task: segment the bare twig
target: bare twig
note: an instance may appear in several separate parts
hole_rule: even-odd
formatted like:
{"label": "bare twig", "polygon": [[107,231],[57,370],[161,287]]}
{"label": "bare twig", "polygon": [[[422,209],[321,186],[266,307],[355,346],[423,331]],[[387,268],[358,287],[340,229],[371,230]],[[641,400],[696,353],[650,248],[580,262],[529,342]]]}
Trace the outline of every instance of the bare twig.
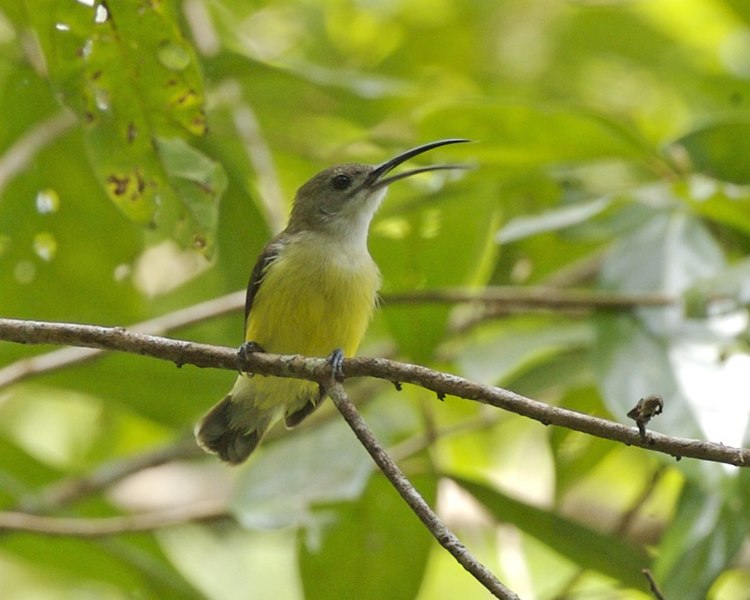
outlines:
{"label": "bare twig", "polygon": [[653,495],[658,485],[662,480],[667,470],[664,464],[660,464],[655,469],[650,479],[643,488],[627,510],[620,518],[616,527],[613,532],[619,537],[626,536],[639,513],[643,508],[646,503]]}
{"label": "bare twig", "polygon": [[546,310],[575,309],[580,310],[627,310],[640,307],[666,306],[675,303],[675,298],[662,294],[651,293],[627,294],[585,289],[562,289],[550,286],[523,287],[513,286],[506,287],[498,286],[475,292],[457,289],[441,289],[417,291],[400,294],[391,294],[385,297],[386,303],[445,303],[450,304],[474,302],[489,306],[497,305],[507,310],[541,309]]}
{"label": "bare twig", "polygon": [[[654,472],[650,480],[644,487],[638,496],[627,510],[618,520],[616,527],[610,532],[617,538],[627,537],[628,532],[638,514],[643,508],[647,501],[652,497],[657,486],[666,472],[666,467],[663,465],[659,465]],[[571,597],[572,592],[580,580],[586,575],[586,568],[579,568],[568,580],[554,596],[554,600],[563,600]],[[642,544],[645,542],[641,539],[638,543]]]}
{"label": "bare twig", "polygon": [[442,546],[470,573],[496,597],[505,600],[518,600],[518,596],[504,585],[481,563],[476,559],[430,507],[379,443],[370,430],[363,419],[347,396],[340,383],[331,380],[326,386],[327,391],[332,400],[359,440],[388,479],[404,500]]}
{"label": "bare twig", "polygon": [[[239,311],[244,307],[245,290],[235,292],[130,326],[131,331],[157,335],[235,311]],[[105,349],[77,347],[70,347],[19,360],[5,367],[0,369],[0,388],[19,382],[29,376],[49,372],[93,359],[101,355]]]}
{"label": "bare twig", "polygon": [[653,575],[649,569],[643,569],[642,572],[648,581],[650,590],[655,599],[656,600],[665,600],[665,599],[654,579]]}
{"label": "bare twig", "polygon": [[[640,306],[657,306],[673,302],[668,297],[655,294],[633,294],[625,295],[583,290],[556,290],[552,288],[524,287],[496,287],[477,292],[450,289],[438,290],[427,290],[406,294],[392,294],[383,296],[384,304],[421,303],[471,303],[485,305],[483,314],[478,318],[462,323],[462,330],[482,320],[523,310],[569,310],[578,311],[599,309],[604,310],[628,310]],[[242,309],[244,308],[245,290],[235,292],[151,319],[128,326],[128,330],[158,335]],[[78,364],[100,357],[103,349],[74,347],[58,350],[19,360],[0,369],[0,388],[16,383],[30,376],[54,371],[74,364]]]}
{"label": "bare twig", "polygon": [[175,508],[138,514],[99,518],[68,518],[44,516],[20,512],[0,512],[0,531],[16,531],[33,532],[45,535],[91,538],[121,534],[149,531],[191,522],[214,520],[229,517],[226,506],[222,503],[204,501],[202,502]]}
{"label": "bare twig", "polygon": [[63,506],[97,491],[105,488],[137,472],[176,460],[205,454],[197,446],[191,436],[189,440],[183,440],[149,452],[106,463],[92,472],[81,476],[70,477],[56,482],[29,496],[22,498],[15,509],[22,512],[36,513]]}
{"label": "bare twig", "polygon": [[[424,432],[403,440],[393,445],[388,448],[389,454],[397,461],[411,457],[428,448],[439,439],[441,440],[464,434],[477,432],[488,429],[498,424],[501,416],[499,412],[491,415],[483,414],[453,425],[440,428],[429,433]],[[361,403],[358,398],[358,404],[361,408]]]}
{"label": "bare twig", "polygon": [[[750,450],[699,440],[668,436],[651,431],[647,439],[642,439],[637,429],[582,413],[548,405],[501,388],[484,385],[464,378],[423,367],[380,358],[351,358],[344,361],[343,369],[346,377],[375,377],[391,382],[410,383],[435,392],[439,396],[451,395],[497,407],[538,421],[546,425],[557,425],[599,437],[668,454],[678,458],[687,457],[744,467],[750,464]],[[0,340],[34,344],[64,344],[123,351],[171,361],[178,365],[191,364],[200,367],[220,368],[235,371],[237,367],[237,352],[233,349],[130,332],[121,328],[10,319],[0,319]],[[297,355],[285,356],[251,352],[242,366],[247,371],[283,377],[294,377],[325,383],[330,371],[327,358],[307,358]]]}

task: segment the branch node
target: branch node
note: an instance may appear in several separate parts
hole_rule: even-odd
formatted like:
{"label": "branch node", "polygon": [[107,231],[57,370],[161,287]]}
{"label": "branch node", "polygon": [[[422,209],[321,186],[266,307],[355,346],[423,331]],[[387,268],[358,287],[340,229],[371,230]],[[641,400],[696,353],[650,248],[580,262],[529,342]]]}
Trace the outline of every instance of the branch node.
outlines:
{"label": "branch node", "polygon": [[[635,421],[642,441],[646,442],[647,438],[646,426],[652,418],[662,413],[664,406],[664,401],[660,395],[656,394],[639,399],[638,403],[626,415]],[[652,445],[655,443],[652,439],[648,441]]]}

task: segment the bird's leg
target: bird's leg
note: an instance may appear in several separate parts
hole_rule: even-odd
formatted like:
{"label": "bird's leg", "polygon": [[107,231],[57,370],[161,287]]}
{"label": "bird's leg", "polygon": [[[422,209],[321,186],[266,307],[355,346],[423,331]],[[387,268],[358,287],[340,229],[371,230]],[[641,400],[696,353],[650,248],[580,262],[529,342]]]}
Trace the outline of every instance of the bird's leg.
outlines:
{"label": "bird's leg", "polygon": [[327,358],[328,363],[331,367],[333,378],[339,381],[344,381],[343,366],[344,356],[343,351],[339,348],[335,348]]}
{"label": "bird's leg", "polygon": [[245,341],[239,348],[237,354],[237,363],[238,371],[242,374],[246,373],[243,368],[247,359],[250,354],[259,352],[265,354],[265,350],[255,341]]}

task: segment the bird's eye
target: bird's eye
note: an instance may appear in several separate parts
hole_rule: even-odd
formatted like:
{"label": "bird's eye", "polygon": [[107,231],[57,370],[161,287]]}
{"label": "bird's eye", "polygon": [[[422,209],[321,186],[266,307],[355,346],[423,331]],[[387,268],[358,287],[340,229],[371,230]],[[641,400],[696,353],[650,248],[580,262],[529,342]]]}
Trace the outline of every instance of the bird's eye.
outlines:
{"label": "bird's eye", "polygon": [[334,189],[340,190],[344,190],[350,187],[352,182],[352,178],[348,175],[342,173],[335,175],[332,179],[332,185]]}

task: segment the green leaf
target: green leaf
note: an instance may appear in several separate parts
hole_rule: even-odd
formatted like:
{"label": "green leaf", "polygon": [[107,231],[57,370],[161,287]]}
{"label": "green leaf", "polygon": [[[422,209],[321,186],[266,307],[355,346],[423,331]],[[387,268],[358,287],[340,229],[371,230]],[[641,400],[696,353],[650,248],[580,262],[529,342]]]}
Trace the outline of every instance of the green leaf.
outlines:
{"label": "green leaf", "polygon": [[203,84],[196,56],[177,25],[172,1],[140,5],[130,2],[107,4],[64,3],[45,1],[28,5],[27,12],[38,36],[48,65],[50,80],[62,100],[75,112],[82,123],[87,152],[95,173],[107,195],[128,218],[142,225],[157,226],[161,232],[210,255],[215,236],[217,203],[223,189],[216,180],[200,182],[209,199],[198,208],[194,191],[180,184],[181,178],[173,178],[174,158],[168,148],[162,157],[157,148],[158,138],[190,140],[204,135],[206,130]]}
{"label": "green leaf", "polygon": [[[105,196],[90,174],[80,133],[68,133],[50,141],[33,160],[33,165],[4,182],[7,186],[0,197],[0,236],[6,239],[5,249],[0,255],[0,290],[0,310],[3,314],[33,318],[63,318],[102,323],[117,321],[122,324],[132,322],[139,313],[141,299],[127,280],[114,280],[115,268],[132,260],[142,246],[142,238],[131,227],[124,227],[121,216]],[[19,136],[39,123],[48,123],[50,118],[60,119],[60,108],[51,96],[49,85],[37,76],[28,65],[23,64],[2,82],[0,97],[0,112],[15,115],[0,130],[0,144],[9,144],[15,140],[11,135]],[[54,241],[56,252],[40,255],[34,244],[41,234]],[[18,352],[6,345],[1,354]]]}
{"label": "green leaf", "polygon": [[158,150],[170,182],[177,192],[187,212],[187,220],[176,219],[175,238],[187,246],[191,246],[197,249],[209,249],[215,245],[215,236],[218,225],[218,202],[227,187],[227,176],[222,166],[179,138],[168,139],[160,137],[157,141]]}
{"label": "green leaf", "polygon": [[60,477],[60,472],[52,468],[49,464],[38,461],[32,456],[20,449],[17,444],[2,435],[0,439],[0,453],[4,460],[4,467],[0,472],[0,505],[4,508],[23,506],[23,503],[34,489],[41,488]]}
{"label": "green leaf", "polygon": [[36,385],[18,385],[6,394],[0,407],[0,431],[37,459],[61,468],[68,468],[80,465],[93,440],[101,427],[101,413],[98,399],[73,391]]}
{"label": "green leaf", "polygon": [[[433,539],[422,524],[387,480],[379,475],[372,478],[361,496],[353,502],[317,508],[325,522],[320,532],[300,533],[300,569],[306,599],[332,600],[356,598],[363,600],[397,599],[410,600],[416,597],[422,581]],[[438,481],[432,476],[413,477],[412,481],[428,503],[434,504]]]}
{"label": "green leaf", "polygon": [[[269,532],[250,531],[224,524],[213,526],[187,524],[182,526],[163,529],[157,532],[156,536],[162,548],[185,579],[201,591],[201,598],[229,600],[271,600],[280,598],[292,600],[301,598],[295,564],[296,532],[286,530]],[[145,596],[156,600],[158,596]]]}
{"label": "green leaf", "polygon": [[[724,267],[725,262],[722,249],[704,225],[696,218],[677,210],[655,212],[650,220],[629,234],[618,239],[602,266],[602,282],[606,288],[626,292],[661,292],[669,294],[679,294],[695,282],[715,274]],[[641,316],[647,312],[642,309]]]}
{"label": "green leaf", "polygon": [[724,121],[692,132],[676,140],[669,149],[672,155],[679,161],[685,156],[687,167],[693,170],[731,183],[746,184],[750,183],[750,165],[746,159],[750,152],[750,123],[746,121]]}
{"label": "green leaf", "polygon": [[658,431],[686,437],[701,437],[701,431],[695,415],[689,408],[689,404],[675,376],[668,352],[669,348],[666,342],[649,333],[640,322],[629,316],[602,316],[597,319],[598,338],[593,350],[593,365],[606,407],[620,422],[627,422],[626,414],[641,398],[658,393],[666,402],[665,410],[649,426]]}
{"label": "green leaf", "polygon": [[538,234],[562,229],[585,222],[606,210],[613,202],[613,198],[599,198],[591,201],[573,203],[545,211],[536,215],[518,217],[503,225],[496,237],[498,243],[509,243]]}
{"label": "green leaf", "polygon": [[714,222],[734,229],[745,234],[750,234],[750,192],[747,188],[725,183],[705,177],[695,176],[684,182],[675,184],[674,189],[677,195],[685,201],[695,213]]}
{"label": "green leaf", "polygon": [[[561,498],[571,488],[588,476],[616,447],[611,441],[597,437],[587,435],[561,427],[551,428],[549,435],[550,445],[555,463],[555,492],[557,498]],[[606,414],[600,394],[593,388],[576,388],[570,387],[559,403],[561,407],[587,414],[596,415]]]}
{"label": "green leaf", "polygon": [[131,595],[147,597],[158,597],[168,599],[197,598],[197,594],[163,558],[153,543],[124,542],[117,540],[87,540],[59,537],[50,538],[33,534],[5,535],[3,542],[3,551],[24,559],[43,571],[42,576],[54,575],[64,584],[59,587],[79,590],[90,587],[103,593],[111,593],[115,590],[128,590]]}
{"label": "green leaf", "polygon": [[527,316],[515,318],[498,323],[492,323],[477,329],[456,347],[457,353],[456,360],[465,376],[475,380],[496,385],[502,385],[511,379],[541,363],[558,359],[563,354],[589,345],[593,340],[592,330],[588,324],[578,322],[550,323],[547,319]]}
{"label": "green leaf", "polygon": [[369,456],[340,421],[307,432],[299,431],[279,442],[262,447],[243,472],[238,482],[231,510],[243,526],[251,528],[275,528],[315,524],[316,518],[311,508],[314,504],[354,499],[360,495],[373,468]]}
{"label": "green leaf", "polygon": [[615,535],[606,535],[563,517],[556,513],[523,503],[483,484],[460,478],[454,478],[457,484],[466,490],[485,507],[496,520],[511,524],[547,545],[582,568],[594,570],[620,581],[626,586],[641,589],[645,588],[641,570],[650,564],[650,559],[646,553],[624,542]]}
{"label": "green leaf", "polygon": [[746,258],[725,269],[713,277],[700,282],[685,292],[686,314],[692,318],[705,318],[712,314],[727,314],[737,311],[750,304],[750,258]]}
{"label": "green leaf", "polygon": [[[457,286],[471,286],[483,283],[489,275],[488,266],[496,251],[492,238],[498,222],[498,212],[494,202],[485,194],[455,182],[446,184],[439,195],[432,196],[423,191],[410,202],[390,200],[396,207],[385,206],[382,217],[373,224],[370,245],[383,274],[384,293]],[[413,360],[422,361],[428,360],[437,344],[443,339],[450,306],[403,303],[384,306],[383,312],[402,353]],[[391,194],[403,193],[393,189]]]}
{"label": "green leaf", "polygon": [[654,568],[654,574],[666,598],[678,598],[686,600],[702,600],[707,597],[707,592],[720,573],[734,560],[750,528],[748,505],[750,482],[746,471],[742,470],[737,477],[727,481],[723,490],[712,489],[707,490],[702,486],[690,483],[685,485],[674,517],[660,545],[660,549]]}
{"label": "green leaf", "polygon": [[[719,343],[723,338],[707,323],[687,322],[681,305],[664,308],[642,308],[637,311],[638,320],[623,316],[603,316],[598,319],[599,340],[594,356],[594,364],[606,404],[616,417],[622,419],[640,398],[653,394],[660,394],[665,400],[665,411],[652,425],[655,429],[674,435],[703,438],[720,437],[729,443],[741,443],[745,412],[744,401],[729,377],[737,378],[737,369],[705,353],[706,344]],[[670,212],[657,212],[651,220],[635,231],[617,241],[602,265],[602,281],[607,288],[630,292],[664,292],[677,296],[698,282],[715,277],[724,269],[725,261],[722,248],[701,222],[677,209]],[[709,464],[681,463],[680,467],[691,472],[698,467],[701,479],[714,481],[722,479],[722,472]],[[717,407],[707,399],[723,387],[722,396],[736,398]]]}
{"label": "green leaf", "polygon": [[649,157],[651,151],[630,131],[605,115],[589,109],[560,105],[537,105],[532,102],[518,103],[483,100],[460,102],[451,99],[450,103],[439,101],[422,109],[420,123],[422,130],[432,135],[440,135],[446,131],[445,122],[452,124],[451,130],[462,136],[492,143],[478,144],[472,153],[486,164],[516,168],[527,168],[537,165],[587,159]]}

